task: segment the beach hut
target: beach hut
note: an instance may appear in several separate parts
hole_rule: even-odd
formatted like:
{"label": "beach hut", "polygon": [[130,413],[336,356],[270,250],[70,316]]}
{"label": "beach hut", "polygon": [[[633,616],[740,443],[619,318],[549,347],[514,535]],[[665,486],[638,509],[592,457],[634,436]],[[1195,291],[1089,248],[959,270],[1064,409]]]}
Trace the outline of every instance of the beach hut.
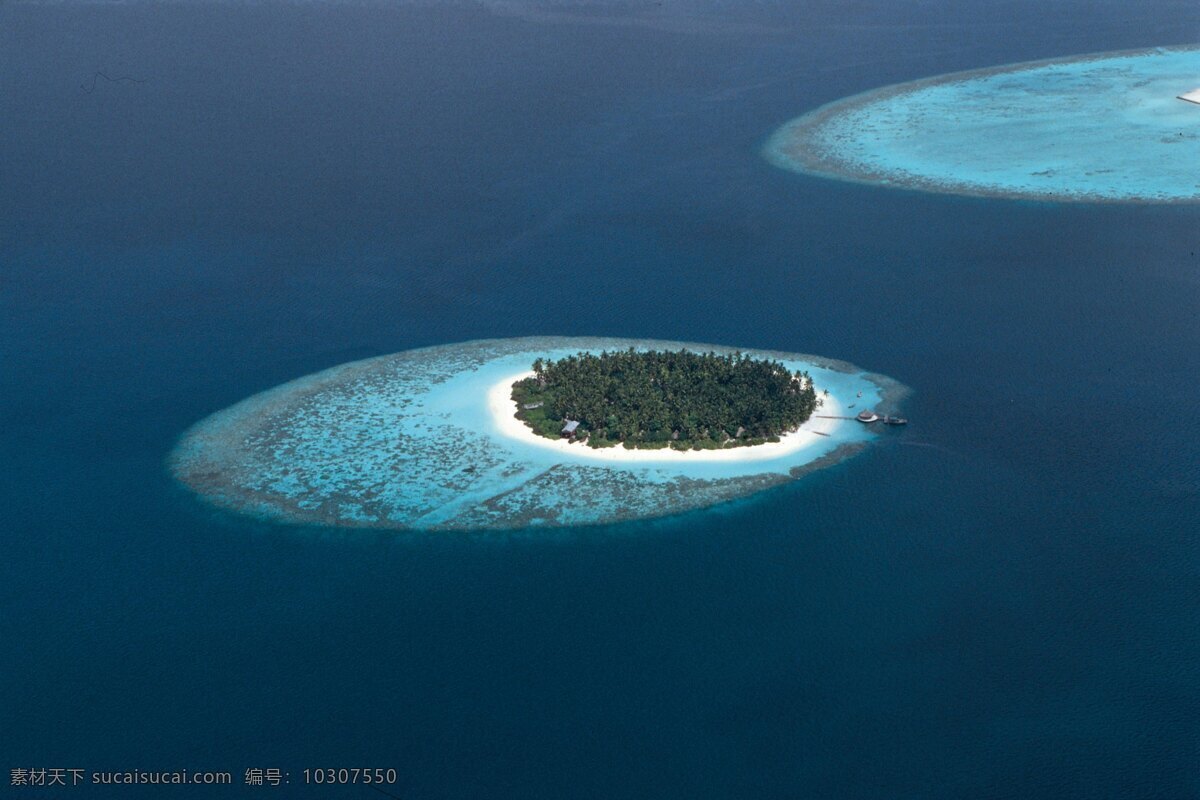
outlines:
{"label": "beach hut", "polygon": [[562,437],[570,437],[574,436],[580,424],[580,421],[566,420],[561,432]]}
{"label": "beach hut", "polygon": [[872,411],[868,410],[863,410],[858,414],[856,418],[859,422],[866,423],[872,423],[879,420],[879,416]]}

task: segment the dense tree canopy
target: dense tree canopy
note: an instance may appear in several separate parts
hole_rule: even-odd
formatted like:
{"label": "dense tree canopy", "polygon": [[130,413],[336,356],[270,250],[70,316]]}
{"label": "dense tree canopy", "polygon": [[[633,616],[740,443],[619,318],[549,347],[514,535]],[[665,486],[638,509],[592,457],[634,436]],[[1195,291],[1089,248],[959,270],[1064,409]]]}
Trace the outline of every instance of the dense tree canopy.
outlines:
{"label": "dense tree canopy", "polygon": [[539,359],[533,363],[534,376],[513,384],[513,397],[519,405],[518,417],[543,436],[558,438],[567,419],[580,422],[575,438],[585,438],[594,448],[623,443],[628,447],[712,448],[761,443],[795,429],[810,417],[818,402],[807,373],[792,373],[781,362],[739,354],[648,351],[629,350],[620,352],[582,353],[551,362]]}

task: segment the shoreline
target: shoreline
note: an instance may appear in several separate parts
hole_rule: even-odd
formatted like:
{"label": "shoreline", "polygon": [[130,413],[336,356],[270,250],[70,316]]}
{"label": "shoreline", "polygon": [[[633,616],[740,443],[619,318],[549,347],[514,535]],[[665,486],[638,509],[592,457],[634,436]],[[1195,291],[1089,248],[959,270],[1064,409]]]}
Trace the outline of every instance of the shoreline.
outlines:
{"label": "shoreline", "polygon": [[[630,449],[621,445],[603,448],[594,448],[582,443],[571,443],[564,439],[550,439],[537,434],[516,416],[518,408],[511,396],[513,383],[533,375],[533,371],[525,370],[506,377],[488,388],[487,400],[494,427],[500,435],[529,445],[588,460],[623,463],[670,462],[679,463],[768,461],[793,454],[818,443],[852,420],[818,418],[816,413],[797,430],[780,437],[780,441],[754,445],[739,446],[718,450]],[[852,416],[833,393],[825,396],[814,386],[823,404],[816,409],[822,414]]]}

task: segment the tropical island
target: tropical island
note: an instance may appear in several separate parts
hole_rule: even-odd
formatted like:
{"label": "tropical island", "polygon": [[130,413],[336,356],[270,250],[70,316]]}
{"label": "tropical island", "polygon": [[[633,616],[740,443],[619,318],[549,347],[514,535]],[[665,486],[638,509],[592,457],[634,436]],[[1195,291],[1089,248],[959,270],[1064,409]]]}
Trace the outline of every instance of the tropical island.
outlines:
{"label": "tropical island", "polygon": [[810,418],[820,401],[807,372],[790,370],[779,361],[738,352],[719,354],[713,352],[638,350],[631,348],[623,351],[581,352],[554,361],[538,358],[532,364],[533,374],[512,384],[512,398],[517,404],[517,417],[537,434],[550,439],[565,438],[599,448],[621,445],[628,449],[707,450],[778,442],[780,436],[795,431]]}
{"label": "tropical island", "polygon": [[[482,340],[404,351],[334,366],[261,392],[204,418],[183,434],[168,461],[177,480],[213,507],[275,522],[355,528],[426,530],[504,530],[596,524],[663,516],[747,496],[840,462],[869,446],[881,429],[854,421],[859,410],[892,413],[907,389],[888,377],[820,356],[673,341],[580,337],[533,337]],[[540,359],[541,372],[562,361],[573,367],[551,368],[543,392],[573,369],[590,370],[580,353],[613,354],[597,361],[628,368],[619,381],[630,396],[620,398],[637,412],[584,430],[587,441],[609,443],[609,431],[650,440],[681,433],[655,449],[617,446],[590,447],[561,435],[561,418],[554,420],[553,439],[539,434],[515,416],[524,410],[513,400],[514,384],[538,375],[529,366]],[[666,399],[658,412],[641,411],[637,368],[654,362],[626,356],[630,349],[657,352],[671,380],[682,415],[674,428]],[[754,447],[742,446],[784,430],[810,412],[818,397],[821,409],[795,430]],[[664,384],[645,368],[646,389]],[[717,430],[733,440],[716,445]],[[684,366],[704,367],[693,376]]]}

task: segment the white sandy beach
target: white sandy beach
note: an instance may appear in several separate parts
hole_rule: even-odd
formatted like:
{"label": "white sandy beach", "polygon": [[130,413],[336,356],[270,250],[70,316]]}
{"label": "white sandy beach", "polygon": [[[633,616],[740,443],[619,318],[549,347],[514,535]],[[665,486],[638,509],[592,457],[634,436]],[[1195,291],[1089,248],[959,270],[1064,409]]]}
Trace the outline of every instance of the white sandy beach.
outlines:
{"label": "white sandy beach", "polygon": [[523,422],[516,418],[517,405],[511,396],[511,386],[517,381],[533,375],[532,370],[511,375],[496,383],[488,391],[488,405],[496,430],[504,436],[532,445],[579,458],[609,462],[699,462],[704,461],[737,462],[775,459],[798,452],[825,439],[821,434],[833,434],[840,425],[856,424],[853,420],[821,418],[817,415],[844,416],[852,415],[834,395],[822,395],[820,386],[815,387],[818,395],[823,401],[813,416],[796,431],[782,436],[779,442],[750,446],[740,446],[719,450],[628,449],[624,447],[593,448],[581,443],[550,439],[536,434]]}

